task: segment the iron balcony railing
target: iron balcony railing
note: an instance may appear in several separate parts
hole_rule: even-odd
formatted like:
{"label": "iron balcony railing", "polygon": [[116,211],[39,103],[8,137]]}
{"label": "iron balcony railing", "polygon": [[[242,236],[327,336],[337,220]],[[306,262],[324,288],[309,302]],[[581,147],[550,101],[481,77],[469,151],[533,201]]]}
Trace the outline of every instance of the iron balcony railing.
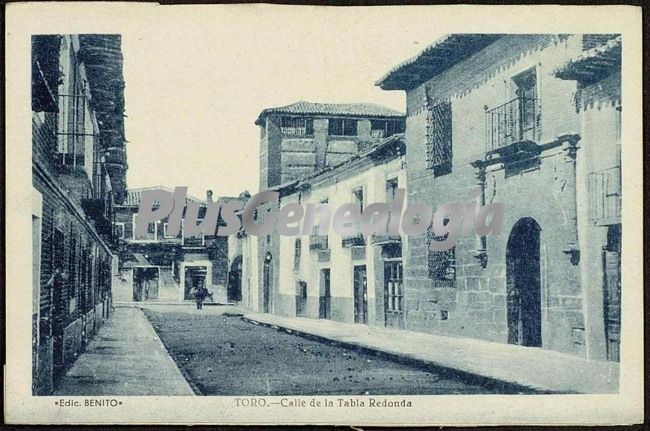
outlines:
{"label": "iron balcony railing", "polygon": [[621,171],[620,166],[613,167],[593,172],[589,174],[588,181],[589,205],[589,214],[590,220],[599,224],[615,224],[620,223],[621,209]]}
{"label": "iron balcony railing", "polygon": [[326,235],[320,235],[312,234],[314,235],[310,235],[309,244],[310,251],[311,250],[323,250],[328,248],[328,236]]}
{"label": "iron balcony railing", "polygon": [[486,151],[492,151],[522,141],[531,141],[535,142],[539,140],[541,111],[538,99],[523,97],[518,97],[494,108],[490,109],[485,108],[486,112]]}
{"label": "iron balcony railing", "polygon": [[349,247],[364,246],[366,245],[365,240],[362,234],[358,233],[359,234],[355,234],[347,236],[342,237],[342,247]]}
{"label": "iron balcony railing", "polygon": [[371,239],[373,245],[378,245],[397,244],[401,243],[401,235],[379,234],[374,234]]}

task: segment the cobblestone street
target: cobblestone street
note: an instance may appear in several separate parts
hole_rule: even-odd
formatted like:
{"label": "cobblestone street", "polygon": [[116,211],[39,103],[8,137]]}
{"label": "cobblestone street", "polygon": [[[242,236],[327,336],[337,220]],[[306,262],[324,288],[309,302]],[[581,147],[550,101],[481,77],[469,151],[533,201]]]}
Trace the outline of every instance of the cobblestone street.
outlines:
{"label": "cobblestone street", "polygon": [[243,321],[234,308],[224,307],[208,307],[201,311],[194,310],[188,306],[156,306],[144,310],[163,342],[194,387],[205,395],[372,395],[519,393],[521,389],[495,383],[468,379],[441,368],[417,368],[375,355],[371,352],[354,350],[341,346],[308,339],[279,330]]}

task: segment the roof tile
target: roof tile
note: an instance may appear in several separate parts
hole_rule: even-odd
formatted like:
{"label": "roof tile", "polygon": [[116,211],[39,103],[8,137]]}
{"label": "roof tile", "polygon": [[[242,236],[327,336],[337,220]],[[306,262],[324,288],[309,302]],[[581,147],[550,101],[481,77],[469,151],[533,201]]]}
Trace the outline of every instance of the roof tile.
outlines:
{"label": "roof tile", "polygon": [[345,116],[358,117],[391,117],[396,118],[403,117],[404,113],[399,112],[378,104],[368,103],[348,103],[344,104],[322,103],[304,101],[300,101],[286,106],[265,109],[261,112],[255,124],[260,125],[264,118],[270,114],[320,115]]}

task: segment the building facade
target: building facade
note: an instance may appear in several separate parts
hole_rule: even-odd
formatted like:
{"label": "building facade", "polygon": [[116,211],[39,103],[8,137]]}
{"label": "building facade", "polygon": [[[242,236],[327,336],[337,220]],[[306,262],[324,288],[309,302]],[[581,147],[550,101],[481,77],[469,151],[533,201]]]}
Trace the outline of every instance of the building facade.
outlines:
{"label": "building facade", "polygon": [[124,110],[121,41],[118,35],[40,35],[32,37],[32,197],[33,353],[32,357],[33,393],[37,395],[51,394],[56,381],[74,361],[105,319],[110,316],[112,299],[111,276],[117,261],[114,251],[112,224],[114,204],[124,198],[126,162],[123,117]]}
{"label": "building facade", "polygon": [[[432,234],[409,238],[405,263],[404,315],[406,329],[543,348],[599,360],[618,360],[618,331],[620,319],[620,110],[620,40],[614,35],[481,35],[463,34],[446,36],[386,74],[377,84],[384,90],[404,90],[407,96],[406,145],[407,149],[406,178],[409,201],[424,201],[436,208],[448,202],[504,203],[505,211],[501,234],[484,237],[469,235],[458,239],[454,248],[441,253],[428,250],[429,242],[439,240]],[[468,193],[477,187],[481,190],[476,198]]]}
{"label": "building facade", "polygon": [[352,104],[332,104],[301,101],[284,107],[264,109],[254,123],[260,127],[260,191],[305,177],[326,168],[335,166],[384,138],[396,133],[402,133],[404,126],[403,114],[379,105],[362,103]]}
{"label": "building facade", "polygon": [[[333,211],[343,203],[356,202],[361,211],[368,203],[390,200],[398,187],[405,186],[403,132],[404,116],[381,106],[365,104],[341,105],[299,102],[287,107],[264,110],[256,122],[262,130],[260,189],[279,191],[279,206],[291,203],[310,204],[328,204]],[[254,310],[292,316],[302,316],[357,323],[403,325],[401,317],[393,309],[387,310],[386,280],[390,279],[391,304],[401,300],[402,256],[402,237],[352,235],[343,238],[334,233],[316,231],[306,236],[280,236],[275,231],[265,236],[249,235],[243,232],[229,239],[231,274],[235,274],[242,291],[241,304]],[[259,211],[265,212],[270,207],[260,207]]]}
{"label": "building facade", "polygon": [[[185,221],[184,216],[179,235],[171,236],[167,234],[167,218],[149,224],[146,235],[141,236],[135,235],[134,228],[143,190],[152,189],[174,192],[166,187],[160,186],[127,190],[125,202],[117,206],[114,227],[120,250],[120,266],[115,288],[115,300],[127,302],[174,302],[191,300],[190,289],[201,284],[213,293],[212,301],[224,303],[239,299],[238,292],[228,292],[228,238],[214,235],[187,236],[184,229]],[[205,201],[191,196],[186,196],[186,206],[189,202],[200,205],[197,224],[202,221],[208,205],[213,203],[212,192],[208,190]],[[235,198],[221,197],[215,203],[231,202]]]}

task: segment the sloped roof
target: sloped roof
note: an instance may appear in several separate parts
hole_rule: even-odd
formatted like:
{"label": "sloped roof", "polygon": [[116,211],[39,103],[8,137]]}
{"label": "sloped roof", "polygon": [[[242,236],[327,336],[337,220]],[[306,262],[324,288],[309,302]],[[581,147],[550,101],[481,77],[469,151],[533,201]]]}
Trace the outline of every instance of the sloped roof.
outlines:
{"label": "sloped roof", "polygon": [[300,101],[295,103],[281,107],[269,108],[263,110],[255,122],[256,125],[260,125],[266,116],[270,114],[316,115],[342,116],[359,117],[384,117],[399,118],[404,116],[404,113],[399,112],[378,104],[368,103],[347,103],[343,104],[323,103]]}
{"label": "sloped roof", "polygon": [[428,46],[419,53],[396,66],[378,80],[375,84],[385,90],[404,90],[411,89],[446,70],[455,64],[469,57],[500,38],[502,34],[450,34],[444,36]]}
{"label": "sloped roof", "polygon": [[621,66],[621,59],[622,39],[620,35],[606,41],[600,45],[585,51],[581,54],[564,64],[553,72],[556,77],[566,80],[574,80],[590,82],[595,80],[607,74],[615,68]]}
{"label": "sloped roof", "polygon": [[[163,186],[151,186],[153,187],[148,187],[129,189],[126,191],[126,195],[122,205],[127,206],[139,206],[141,201],[141,196],[143,191],[152,190],[162,190],[173,194],[173,189]],[[186,195],[186,202],[203,202],[203,201],[191,195]]]}

